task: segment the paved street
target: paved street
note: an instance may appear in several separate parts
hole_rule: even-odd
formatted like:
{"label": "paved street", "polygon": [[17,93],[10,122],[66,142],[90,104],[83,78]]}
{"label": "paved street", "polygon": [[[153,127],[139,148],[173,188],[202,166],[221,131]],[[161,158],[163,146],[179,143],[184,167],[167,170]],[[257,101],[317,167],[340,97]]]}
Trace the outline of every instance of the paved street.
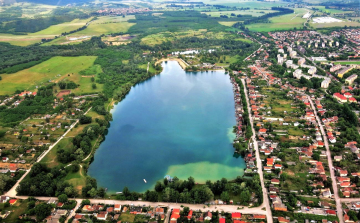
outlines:
{"label": "paved street", "polygon": [[334,197],[336,204],[337,213],[339,220],[340,223],[343,223],[344,221],[343,216],[341,203],[338,192],[336,179],[335,176],[333,168],[332,158],[331,157],[331,153],[329,147],[328,140],[321,122],[318,116],[317,112],[313,103],[310,97],[311,96],[307,96],[313,110],[320,129],[323,137],[327,153],[328,163],[330,171],[330,175],[332,180],[332,184],[334,192]]}
{"label": "paved street", "polygon": [[[210,205],[210,207],[203,204],[196,204],[174,203],[158,202],[136,201],[121,201],[117,200],[95,199],[89,199],[92,204],[102,203],[110,205],[119,204],[123,205],[146,206],[151,206],[153,207],[158,206],[162,206],[167,207],[170,209],[179,208],[179,209],[186,206],[193,210],[200,210],[203,212],[207,211],[211,211],[215,212],[217,211],[221,212],[222,211],[231,213],[234,212],[239,212],[243,214],[260,214],[267,215],[267,211],[262,210],[261,211],[262,207],[250,208],[246,207],[238,209],[241,206],[233,205]],[[34,197],[39,200],[46,201],[52,199],[58,199],[55,197]],[[69,199],[72,200],[77,200],[77,205],[75,210],[79,207],[83,199]],[[29,196],[16,196],[16,198],[23,199],[27,199]],[[73,211],[68,218],[69,219],[75,215],[75,211]]]}
{"label": "paved street", "polygon": [[[268,223],[272,223],[273,222],[271,210],[267,193],[267,189],[265,188],[263,176],[262,165],[260,157],[259,149],[258,148],[258,144],[256,140],[256,133],[253,124],[253,120],[251,116],[251,113],[250,106],[248,106],[249,117],[253,134],[252,139],[254,148],[256,152],[256,159],[258,171],[258,173],[260,177],[261,185],[263,193],[263,205],[261,206],[265,206],[266,210],[267,221]],[[246,98],[247,104],[250,105],[246,85],[244,79],[241,79],[243,85]]]}

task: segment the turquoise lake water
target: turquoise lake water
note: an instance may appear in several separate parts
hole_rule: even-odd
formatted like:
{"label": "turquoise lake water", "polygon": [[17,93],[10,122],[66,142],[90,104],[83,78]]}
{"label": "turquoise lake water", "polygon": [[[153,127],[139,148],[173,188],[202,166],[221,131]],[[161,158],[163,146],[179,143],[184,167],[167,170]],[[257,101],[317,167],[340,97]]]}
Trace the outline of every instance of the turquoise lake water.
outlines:
{"label": "turquoise lake water", "polygon": [[[228,75],[223,71],[187,73],[174,60],[163,64],[164,69],[161,74],[133,87],[125,99],[116,105],[112,111],[113,119],[105,140],[96,151],[93,163],[89,167],[88,174],[92,177],[96,178],[99,186],[107,188],[111,192],[121,191],[126,186],[132,191],[143,192],[148,189],[152,189],[157,181],[163,179],[165,175],[176,176],[181,179],[186,179],[190,176],[194,177],[196,182],[203,183],[207,180],[217,180],[222,178],[233,179],[242,174],[246,164],[241,157],[234,157],[232,143],[235,136],[232,132],[232,126],[236,125],[232,86]],[[142,180],[146,178],[147,184]]]}

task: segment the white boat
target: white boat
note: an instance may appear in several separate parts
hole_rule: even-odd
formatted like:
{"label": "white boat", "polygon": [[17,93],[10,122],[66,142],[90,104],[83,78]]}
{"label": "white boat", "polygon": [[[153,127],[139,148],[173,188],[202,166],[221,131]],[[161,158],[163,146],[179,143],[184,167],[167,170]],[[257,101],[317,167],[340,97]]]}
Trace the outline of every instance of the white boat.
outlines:
{"label": "white boat", "polygon": [[143,179],[146,184],[148,182],[144,179]]}

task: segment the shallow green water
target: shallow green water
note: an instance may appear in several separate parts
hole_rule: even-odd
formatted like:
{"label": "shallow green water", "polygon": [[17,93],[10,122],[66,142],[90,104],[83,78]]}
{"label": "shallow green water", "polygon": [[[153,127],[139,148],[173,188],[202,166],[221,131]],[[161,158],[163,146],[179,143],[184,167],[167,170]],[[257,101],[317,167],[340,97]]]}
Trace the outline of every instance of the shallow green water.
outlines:
{"label": "shallow green water", "polygon": [[[235,136],[232,132],[232,126],[236,124],[232,88],[229,77],[223,71],[209,72],[187,73],[175,62],[163,63],[164,69],[162,73],[132,88],[130,92],[123,101],[116,105],[112,111],[113,119],[105,140],[96,152],[94,161],[89,168],[89,175],[96,178],[99,186],[106,187],[110,191],[121,191],[125,185],[132,191],[142,192],[148,189],[152,189],[157,180],[162,180],[167,175],[176,176],[181,179],[185,179],[190,176],[194,177],[196,182],[203,183],[207,180],[217,180],[223,177],[233,179],[237,176],[242,175],[245,164],[243,159],[233,157],[233,151],[232,142]],[[146,185],[142,179],[146,179]]]}

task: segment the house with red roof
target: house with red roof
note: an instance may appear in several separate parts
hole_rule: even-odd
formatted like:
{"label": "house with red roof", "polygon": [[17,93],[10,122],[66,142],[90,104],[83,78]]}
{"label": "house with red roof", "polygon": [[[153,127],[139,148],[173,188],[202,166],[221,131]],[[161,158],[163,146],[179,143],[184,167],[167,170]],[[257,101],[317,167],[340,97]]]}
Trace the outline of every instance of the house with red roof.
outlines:
{"label": "house with red roof", "polygon": [[287,219],[286,219],[283,217],[278,217],[278,219],[279,223],[288,223],[291,221]]}
{"label": "house with red roof", "polygon": [[232,215],[232,220],[240,220],[241,218],[241,213],[237,212],[233,212]]}
{"label": "house with red roof", "polygon": [[254,214],[253,217],[253,219],[266,219],[266,216],[264,215]]}
{"label": "house with red roof", "polygon": [[17,201],[17,199],[10,199],[9,203],[10,205],[14,205]]}
{"label": "house with red roof", "polygon": [[193,211],[191,210],[190,210],[187,217],[189,221],[191,219],[193,215]]}
{"label": "house with red roof", "polygon": [[176,221],[179,217],[180,219],[180,209],[173,209],[172,214],[170,218],[170,220],[175,220]]}
{"label": "house with red roof", "polygon": [[18,169],[17,164],[12,163],[9,165],[9,169],[11,173],[15,173]]}
{"label": "house with red roof", "polygon": [[261,128],[263,129],[259,129],[259,134],[265,134],[267,131],[267,129]]}
{"label": "house with red roof", "polygon": [[334,216],[336,216],[336,214],[335,210],[326,210],[326,212],[325,210],[326,214]]}
{"label": "house with red roof", "polygon": [[271,179],[271,183],[274,184],[279,184],[280,182],[280,180],[278,179]]}
{"label": "house with red roof", "polygon": [[219,221],[219,223],[225,223],[226,222],[225,218],[220,218]]}
{"label": "house with red roof", "polygon": [[356,103],[357,101],[354,97],[350,97],[349,100],[350,103]]}
{"label": "house with red roof", "polygon": [[341,94],[339,93],[335,93],[334,92],[333,97],[339,101],[340,102],[347,102],[347,98]]}

